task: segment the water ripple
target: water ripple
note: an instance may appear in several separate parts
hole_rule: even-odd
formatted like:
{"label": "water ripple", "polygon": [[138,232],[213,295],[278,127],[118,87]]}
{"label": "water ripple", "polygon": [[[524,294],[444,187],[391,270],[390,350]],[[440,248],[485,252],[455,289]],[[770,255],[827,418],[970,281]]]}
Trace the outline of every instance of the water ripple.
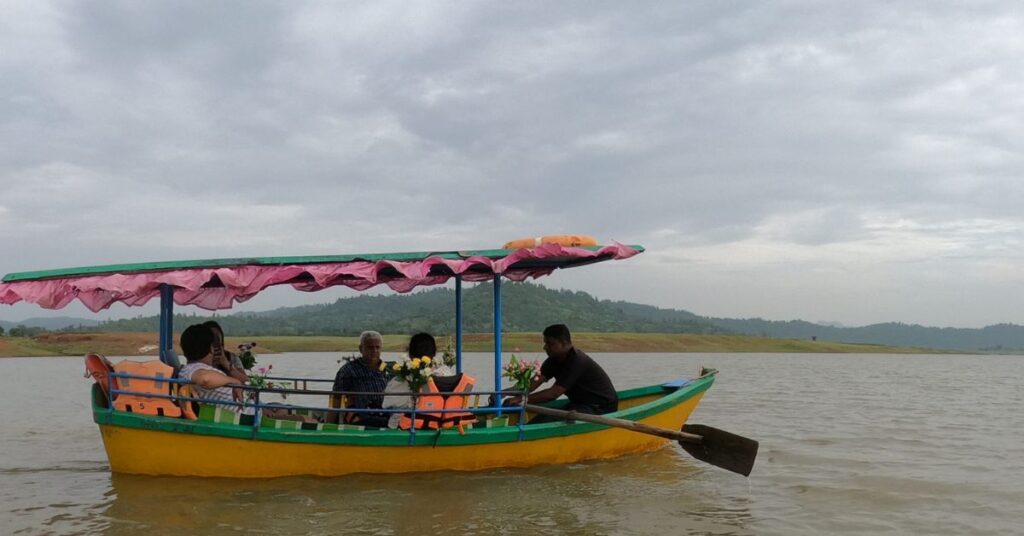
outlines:
{"label": "water ripple", "polygon": [[[0,441],[5,467],[0,468],[0,534],[169,534],[250,532],[256,534],[587,534],[1008,534],[1021,532],[1024,483],[1024,399],[1018,386],[1021,358],[1002,356],[864,356],[728,354],[596,355],[623,389],[692,373],[701,365],[716,366],[722,374],[694,415],[694,420],[761,440],[761,455],[749,480],[700,464],[676,447],[613,461],[486,472],[252,480],[158,478],[111,474],[86,402],[88,383],[82,380],[78,358],[0,360],[0,378],[20,378],[0,389],[2,401],[33,400],[32,411],[12,412]],[[272,363],[285,374],[333,375],[337,366],[335,354],[275,355]],[[466,368],[485,378],[489,357],[471,354]]]}

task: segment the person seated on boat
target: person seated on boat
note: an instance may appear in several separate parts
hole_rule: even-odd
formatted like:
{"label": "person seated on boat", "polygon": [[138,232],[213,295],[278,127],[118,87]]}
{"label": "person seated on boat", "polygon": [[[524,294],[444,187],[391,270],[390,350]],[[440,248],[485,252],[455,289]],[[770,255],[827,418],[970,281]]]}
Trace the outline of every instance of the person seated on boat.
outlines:
{"label": "person seated on boat", "polygon": [[[427,357],[431,359],[432,377],[451,377],[455,376],[455,371],[441,362],[434,361],[437,352],[436,341],[430,334],[421,332],[411,336],[408,347],[408,355],[410,359]],[[393,393],[407,393],[412,391],[407,383],[398,378],[390,378],[384,392],[385,396],[384,407],[388,409],[399,409],[403,408],[410,409],[414,406],[413,398],[409,396],[396,395]],[[397,428],[402,415],[396,412],[389,415],[388,428]]]}
{"label": "person seated on boat", "polygon": [[[382,336],[377,331],[365,331],[360,334],[359,350],[361,357],[350,361],[340,368],[336,375],[332,390],[337,391],[372,393],[382,393],[379,395],[347,395],[347,408],[358,409],[382,409],[384,391],[389,378],[380,368],[381,364]],[[347,424],[357,424],[370,427],[383,428],[387,426],[388,415],[381,413],[358,413],[344,412],[343,417],[339,420],[339,412],[330,412],[327,421],[332,422],[341,421]],[[337,395],[332,395],[331,407],[341,407]]]}
{"label": "person seated on boat", "polygon": [[193,383],[193,390],[195,397],[213,402],[224,402],[216,405],[231,411],[253,414],[253,408],[241,408],[230,403],[242,400],[242,391],[231,387],[245,384],[243,380],[230,376],[213,366],[214,358],[213,348],[216,338],[212,330],[204,324],[195,324],[188,327],[182,332],[179,342],[187,362],[179,372],[179,378]]}
{"label": "person seated on boat", "polygon": [[[541,365],[540,373],[531,385],[528,403],[539,404],[553,400],[565,394],[570,401],[565,409],[590,414],[603,414],[615,412],[618,408],[618,395],[610,379],[601,366],[586,354],[574,347],[568,327],[562,324],[556,324],[547,327],[543,332],[544,349],[548,357]],[[530,424],[560,421],[557,418],[539,415],[530,420]],[[538,391],[536,389],[553,377],[555,384],[551,387]],[[522,404],[521,397],[514,397],[505,401],[507,405]]]}
{"label": "person seated on boat", "polygon": [[211,320],[202,324],[210,329],[214,336],[213,353],[213,366],[228,375],[244,383],[248,380],[248,376],[238,355],[224,349],[224,331],[217,321]]}
{"label": "person seated on boat", "polygon": [[[187,361],[180,371],[178,377],[192,383],[195,397],[211,402],[224,409],[249,415],[255,414],[253,406],[240,406],[231,403],[241,401],[244,397],[242,390],[232,387],[244,385],[242,380],[226,374],[213,366],[214,355],[213,350],[215,344],[216,336],[210,328],[203,324],[194,324],[185,329],[180,336],[180,344]],[[309,417],[289,414],[286,408],[264,408],[262,414],[270,418],[284,420],[296,420],[306,422],[316,422]]]}

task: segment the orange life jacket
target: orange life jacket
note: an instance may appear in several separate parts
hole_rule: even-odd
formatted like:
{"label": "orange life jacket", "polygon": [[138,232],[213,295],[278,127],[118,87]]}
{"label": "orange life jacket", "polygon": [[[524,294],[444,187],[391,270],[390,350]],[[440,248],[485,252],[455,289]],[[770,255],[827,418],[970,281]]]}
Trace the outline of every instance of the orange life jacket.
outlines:
{"label": "orange life jacket", "polygon": [[183,397],[178,399],[178,405],[184,418],[188,420],[197,420],[198,403],[191,400],[186,400],[186,398],[197,398],[197,394],[194,392],[193,385],[189,384],[179,385],[177,396]]}
{"label": "orange life jacket", "polygon": [[[168,396],[172,394],[172,384],[162,379],[170,379],[173,374],[173,367],[157,360],[142,362],[124,360],[112,366],[115,372],[154,377],[158,379],[127,378],[121,377],[117,379],[117,390]],[[118,393],[113,403],[115,410],[150,415],[169,417],[181,417],[181,410],[174,400],[136,394]]]}
{"label": "orange life jacket", "polygon": [[475,415],[470,412],[450,412],[442,413],[437,410],[454,410],[466,408],[468,404],[468,397],[465,393],[471,392],[476,379],[467,374],[462,374],[451,395],[441,395],[432,377],[422,389],[423,394],[417,400],[415,419],[411,419],[411,414],[404,414],[399,421],[399,428],[408,429],[414,426],[418,429],[426,428],[434,429],[458,427],[460,434],[464,432],[464,426],[476,421]]}
{"label": "orange life jacket", "polygon": [[[109,361],[103,355],[95,353],[90,353],[85,356],[86,377],[91,376],[100,387],[109,404],[110,397],[108,381],[109,374],[113,371],[113,367]],[[114,388],[118,388],[115,381]]]}

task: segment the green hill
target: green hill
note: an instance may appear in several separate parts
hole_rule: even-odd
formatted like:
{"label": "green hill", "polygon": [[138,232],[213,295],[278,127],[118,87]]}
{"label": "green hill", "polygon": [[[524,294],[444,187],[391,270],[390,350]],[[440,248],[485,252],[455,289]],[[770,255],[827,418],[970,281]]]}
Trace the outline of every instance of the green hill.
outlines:
{"label": "green hill", "polygon": [[[386,333],[411,333],[419,331],[450,333],[454,331],[454,290],[443,288],[409,294],[384,296],[362,295],[338,300],[330,304],[283,308],[261,313],[240,313],[220,316],[176,315],[175,325],[179,328],[215,317],[232,336],[290,335],[354,335],[369,328]],[[599,300],[586,293],[551,289],[532,283],[508,283],[503,286],[503,329],[508,332],[536,332],[553,323],[567,323],[573,331],[602,332],[677,333],[715,334],[729,331],[688,312],[618,301]],[[484,284],[467,288],[463,294],[464,331],[469,332],[492,332],[493,303],[491,285]],[[126,332],[156,331],[159,323],[156,315],[104,322],[92,329],[96,331]]]}
{"label": "green hill", "polygon": [[1024,327],[1013,324],[998,324],[976,329],[970,328],[942,328],[892,322],[856,327],[843,327],[827,326],[799,320],[789,321],[770,321],[757,318],[748,319],[705,318],[705,320],[730,332],[745,335],[800,339],[812,339],[853,343],[865,343],[898,346],[924,347],[973,352],[990,352],[1009,353],[1024,350]]}
{"label": "green hill", "polygon": [[[1024,349],[1024,327],[1012,324],[1001,324],[978,329],[930,327],[899,323],[887,323],[858,327],[828,326],[799,320],[780,321],[702,317],[683,310],[666,309],[621,301],[600,300],[586,293],[551,289],[532,283],[505,283],[503,287],[503,323],[505,333],[536,333],[552,323],[566,323],[575,332],[606,333],[728,334],[905,347],[921,347],[970,352],[1015,353]],[[454,332],[454,291],[445,287],[402,295],[362,295],[337,300],[333,303],[277,309],[259,313],[239,313],[224,315],[176,315],[175,325],[179,330],[189,324],[216,318],[231,336],[351,336],[368,329],[394,334],[422,331],[441,334]],[[489,283],[468,287],[464,293],[464,330],[468,333],[492,332],[492,291]],[[123,332],[158,332],[158,320],[156,315],[103,322],[96,326],[74,326],[66,329],[73,331]]]}

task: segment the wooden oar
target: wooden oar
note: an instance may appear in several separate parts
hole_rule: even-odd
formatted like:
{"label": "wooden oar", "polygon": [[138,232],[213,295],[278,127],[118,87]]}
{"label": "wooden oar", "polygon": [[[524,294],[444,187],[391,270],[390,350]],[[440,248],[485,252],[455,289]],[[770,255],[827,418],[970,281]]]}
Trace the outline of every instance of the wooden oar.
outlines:
{"label": "wooden oar", "polygon": [[526,410],[535,413],[554,417],[569,421],[581,421],[604,425],[657,436],[678,441],[682,448],[694,457],[702,461],[748,477],[755,462],[759,442],[708,426],[696,424],[683,426],[682,431],[678,431],[656,427],[632,421],[604,416],[580,413],[527,404]]}

